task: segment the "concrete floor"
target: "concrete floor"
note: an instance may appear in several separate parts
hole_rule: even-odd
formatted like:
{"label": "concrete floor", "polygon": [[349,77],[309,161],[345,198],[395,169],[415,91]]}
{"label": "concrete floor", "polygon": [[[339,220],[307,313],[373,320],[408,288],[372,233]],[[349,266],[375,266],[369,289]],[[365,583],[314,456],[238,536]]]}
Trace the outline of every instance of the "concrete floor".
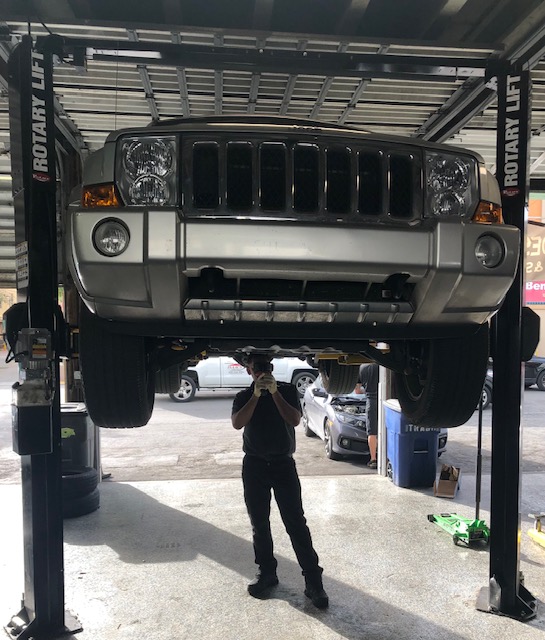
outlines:
{"label": "concrete floor", "polygon": [[[448,510],[469,517],[473,515],[474,478],[465,475],[456,500],[434,498],[430,489],[414,490],[399,488],[380,476],[303,477],[304,502],[315,545],[325,569],[324,584],[330,596],[330,610],[317,611],[302,594],[303,580],[277,511],[273,509],[273,527],[279,564],[280,583],[269,600],[255,600],[246,593],[246,583],[253,577],[254,567],[248,519],[242,502],[241,485],[238,479],[129,482],[102,482],[100,510],[65,523],[65,579],[67,608],[77,615],[85,630],[76,636],[81,640],[164,640],[169,639],[224,640],[326,640],[344,638],[351,640],[420,640],[542,639],[545,628],[545,549],[533,543],[523,531],[521,563],[526,586],[541,603],[537,618],[527,624],[475,610],[477,593],[488,581],[488,554],[486,549],[455,547],[449,535],[427,521],[426,514]],[[4,515],[0,562],[0,613],[3,625],[18,609],[23,577],[21,558],[20,486],[3,484],[0,489]],[[545,476],[532,475],[531,486],[524,486],[522,510],[529,510],[544,496]],[[489,500],[485,489],[483,505]]]}
{"label": "concrete floor", "polygon": [[[275,507],[272,518],[281,581],[269,601],[251,599],[245,587],[255,572],[249,522],[243,502],[240,475],[240,434],[227,426],[230,401],[182,406],[158,402],[157,414],[146,429],[111,431],[102,439],[103,459],[114,476],[101,484],[101,508],[94,513],[65,522],[65,587],[67,608],[77,616],[84,630],[74,637],[80,640],[315,640],[478,640],[528,640],[545,638],[545,549],[529,540],[527,513],[545,508],[545,481],[542,394],[534,393],[535,415],[526,416],[525,446],[532,445],[523,467],[521,561],[526,586],[538,600],[538,616],[528,624],[475,610],[478,591],[488,583],[489,559],[487,548],[454,547],[450,536],[428,521],[427,514],[449,511],[468,517],[474,517],[474,475],[466,470],[474,467],[474,431],[468,426],[456,430],[443,461],[463,465],[462,487],[454,500],[435,498],[431,489],[402,489],[365,468],[361,462],[325,460],[321,441],[298,435],[298,455],[306,514],[324,570],[324,584],[331,602],[329,610],[317,611],[303,595],[303,578]],[[9,392],[13,372],[0,367],[0,502],[3,514],[0,530],[0,623],[4,625],[19,608],[23,582],[21,503],[17,456],[11,451]],[[489,523],[489,475],[485,473],[483,480],[482,516]],[[190,431],[204,453],[197,458],[197,445],[187,439]],[[197,469],[209,477],[180,475]]]}

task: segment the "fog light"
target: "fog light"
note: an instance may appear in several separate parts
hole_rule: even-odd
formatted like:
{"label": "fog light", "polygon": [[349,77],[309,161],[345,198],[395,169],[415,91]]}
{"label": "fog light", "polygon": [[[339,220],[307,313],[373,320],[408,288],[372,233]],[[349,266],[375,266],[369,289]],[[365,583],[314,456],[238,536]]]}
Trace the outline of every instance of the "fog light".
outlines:
{"label": "fog light", "polygon": [[347,449],[350,449],[351,445],[350,439],[346,438],[341,438],[340,441],[340,446]]}
{"label": "fog light", "polygon": [[123,223],[113,220],[108,220],[100,224],[95,228],[93,236],[95,247],[102,255],[110,257],[117,256],[123,253],[128,246],[130,238],[129,231]]}
{"label": "fog light", "polygon": [[477,241],[475,247],[475,255],[478,261],[486,268],[495,268],[501,263],[504,257],[504,249],[502,243],[496,237],[489,235],[482,235]]}

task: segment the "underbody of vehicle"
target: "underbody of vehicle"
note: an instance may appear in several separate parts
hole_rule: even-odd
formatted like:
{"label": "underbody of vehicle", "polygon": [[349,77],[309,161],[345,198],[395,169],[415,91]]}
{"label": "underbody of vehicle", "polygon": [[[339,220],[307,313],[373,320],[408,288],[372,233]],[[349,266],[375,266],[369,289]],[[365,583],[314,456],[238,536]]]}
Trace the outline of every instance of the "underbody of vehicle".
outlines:
{"label": "underbody of vehicle", "polygon": [[519,230],[502,223],[499,188],[480,157],[470,151],[415,140],[376,135],[350,128],[287,118],[260,118],[240,116],[176,121],[111,133],[104,148],[89,157],[85,170],[81,202],[71,205],[67,225],[68,254],[72,275],[83,301],[80,325],[80,356],[87,405],[96,424],[126,428],[147,423],[152,411],[156,375],[173,367],[187,367],[206,355],[228,355],[243,363],[252,352],[305,358],[319,369],[328,393],[341,393],[353,390],[360,363],[373,361],[394,370],[400,404],[411,421],[422,426],[455,426],[466,421],[478,402],[487,368],[489,319],[498,310],[513,279],[519,254]]}

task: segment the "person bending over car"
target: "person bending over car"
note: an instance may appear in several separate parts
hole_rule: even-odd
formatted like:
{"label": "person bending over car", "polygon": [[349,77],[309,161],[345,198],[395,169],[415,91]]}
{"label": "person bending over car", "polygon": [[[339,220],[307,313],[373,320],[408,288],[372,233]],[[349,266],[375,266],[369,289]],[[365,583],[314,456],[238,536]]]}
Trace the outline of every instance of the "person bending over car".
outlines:
{"label": "person bending over car", "polygon": [[277,382],[272,374],[273,367],[268,357],[257,354],[249,357],[246,370],[253,380],[251,386],[237,394],[233,402],[232,415],[232,426],[238,430],[244,428],[243,439],[244,456],[242,470],[244,497],[252,527],[255,562],[258,566],[256,577],[248,586],[249,595],[258,598],[267,597],[271,588],[278,584],[277,561],[274,556],[270,520],[271,489],[273,490],[283,523],[290,538],[305,581],[305,594],[317,608],[327,608],[329,601],[322,582],[322,572],[303,510],[300,481],[293,456],[295,449],[295,427],[300,423],[301,413],[298,393],[295,385]]}

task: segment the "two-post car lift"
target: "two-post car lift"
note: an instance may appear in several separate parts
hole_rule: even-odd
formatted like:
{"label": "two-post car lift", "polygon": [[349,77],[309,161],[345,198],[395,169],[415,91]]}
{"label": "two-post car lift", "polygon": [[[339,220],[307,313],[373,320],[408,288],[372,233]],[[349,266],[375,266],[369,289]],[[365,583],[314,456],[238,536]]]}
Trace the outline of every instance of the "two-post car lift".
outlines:
{"label": "two-post car lift", "polygon": [[[61,40],[55,37],[42,38],[36,50],[30,37],[26,35],[13,51],[9,62],[11,147],[16,219],[17,283],[20,299],[28,304],[28,330],[20,332],[19,366],[22,377],[14,406],[14,449],[20,453],[22,473],[25,590],[21,609],[6,626],[11,636],[18,639],[54,637],[78,630],[78,625],[66,615],[64,602],[59,377],[60,332],[57,308],[57,225],[55,138],[52,54],[68,51],[80,60],[87,47],[111,49],[107,41]],[[489,585],[483,589],[478,608],[525,621],[536,615],[535,597],[521,584],[519,571],[520,495],[520,447],[521,363],[524,358],[521,255],[519,274],[493,323],[492,352],[494,363],[494,402],[492,412],[491,528]],[[530,72],[527,63],[496,62],[483,70],[483,59],[474,62],[491,84],[497,78],[498,102],[497,175],[502,191],[504,218],[524,232],[524,212],[528,194],[528,149],[530,110]],[[165,48],[154,64],[192,64],[200,68],[229,68],[243,63],[246,70],[294,68],[323,74],[325,63],[334,69],[336,61],[345,74],[366,76],[414,73],[414,58],[399,56],[350,57],[346,54],[327,55],[304,52],[267,52],[267,59],[257,54],[235,57],[232,49],[213,47],[204,54],[189,46],[130,42],[130,48]],[[452,67],[453,60],[432,56],[419,60],[418,76],[422,81]],[[471,68],[472,60],[463,57],[463,68]]]}

